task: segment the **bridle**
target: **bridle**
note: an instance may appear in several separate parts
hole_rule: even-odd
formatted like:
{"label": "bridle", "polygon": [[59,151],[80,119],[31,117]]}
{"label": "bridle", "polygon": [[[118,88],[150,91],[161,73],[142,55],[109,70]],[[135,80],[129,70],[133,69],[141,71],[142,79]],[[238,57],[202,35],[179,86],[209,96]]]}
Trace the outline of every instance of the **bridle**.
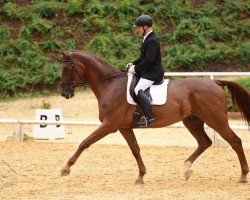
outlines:
{"label": "bridle", "polygon": [[[62,82],[61,80],[60,84],[62,88],[63,87],[64,89],[69,91],[81,86],[84,85],[85,80],[81,78],[81,76],[72,58],[72,56],[70,53],[70,59],[64,59],[62,60],[62,64],[65,63],[70,63],[70,68],[68,67],[64,67],[64,64],[62,70],[64,70],[68,72],[69,74],[70,72],[69,79],[67,82]],[[80,80],[78,84],[76,84],[73,77],[74,77],[74,73],[75,73],[79,76]]]}
{"label": "bridle", "polygon": [[[69,67],[65,67],[63,66],[62,70],[65,70],[69,72],[70,73],[69,78],[70,79],[66,82],[60,82],[61,87],[68,91],[74,90],[75,88],[83,86],[91,83],[94,84],[99,83],[104,81],[108,81],[111,79],[118,77],[122,77],[127,75],[127,73],[125,72],[111,76],[107,77],[106,78],[94,81],[88,81],[81,77],[80,73],[79,73],[78,69],[75,64],[71,54],[70,55],[69,53],[70,57],[69,59],[64,59],[63,58],[62,63],[66,63],[69,62],[70,64],[70,69]],[[79,76],[80,80],[78,84],[74,81],[74,73],[75,73]]]}

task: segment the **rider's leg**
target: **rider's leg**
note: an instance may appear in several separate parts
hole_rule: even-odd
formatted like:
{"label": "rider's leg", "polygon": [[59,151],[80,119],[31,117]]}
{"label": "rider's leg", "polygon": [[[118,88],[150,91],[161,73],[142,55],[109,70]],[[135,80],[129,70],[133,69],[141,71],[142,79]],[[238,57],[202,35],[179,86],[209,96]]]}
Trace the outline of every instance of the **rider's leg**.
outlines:
{"label": "rider's leg", "polygon": [[140,79],[134,90],[136,95],[138,95],[139,90],[143,90],[144,91],[150,87],[152,84],[153,86],[154,81],[153,81],[146,79],[140,78]]}
{"label": "rider's leg", "polygon": [[140,119],[142,120],[137,123],[138,126],[146,126],[150,124],[154,121],[154,118],[152,112],[151,103],[149,99],[145,94],[144,91],[151,86],[154,82],[154,81],[149,80],[141,78],[138,83],[136,87],[135,88],[135,93],[137,96],[138,102],[143,111],[146,116],[146,118],[144,119]]}

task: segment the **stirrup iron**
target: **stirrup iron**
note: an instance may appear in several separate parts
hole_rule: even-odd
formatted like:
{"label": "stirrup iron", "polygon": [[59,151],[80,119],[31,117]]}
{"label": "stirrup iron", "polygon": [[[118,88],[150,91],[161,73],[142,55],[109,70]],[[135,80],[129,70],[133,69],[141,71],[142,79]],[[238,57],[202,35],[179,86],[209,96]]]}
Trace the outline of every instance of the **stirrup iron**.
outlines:
{"label": "stirrup iron", "polygon": [[137,124],[139,126],[147,126],[153,123],[155,119],[156,118],[151,118],[145,117],[141,119]]}

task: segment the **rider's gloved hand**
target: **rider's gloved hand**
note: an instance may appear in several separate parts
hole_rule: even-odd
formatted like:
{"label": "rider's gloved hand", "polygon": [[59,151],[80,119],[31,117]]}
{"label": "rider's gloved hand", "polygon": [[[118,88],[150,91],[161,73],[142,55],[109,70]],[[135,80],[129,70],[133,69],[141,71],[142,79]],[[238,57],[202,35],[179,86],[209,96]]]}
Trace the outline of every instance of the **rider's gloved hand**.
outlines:
{"label": "rider's gloved hand", "polygon": [[128,70],[128,73],[134,74],[135,72],[135,65],[131,65]]}
{"label": "rider's gloved hand", "polygon": [[128,63],[126,66],[126,67],[127,72],[132,65],[133,67],[133,63]]}

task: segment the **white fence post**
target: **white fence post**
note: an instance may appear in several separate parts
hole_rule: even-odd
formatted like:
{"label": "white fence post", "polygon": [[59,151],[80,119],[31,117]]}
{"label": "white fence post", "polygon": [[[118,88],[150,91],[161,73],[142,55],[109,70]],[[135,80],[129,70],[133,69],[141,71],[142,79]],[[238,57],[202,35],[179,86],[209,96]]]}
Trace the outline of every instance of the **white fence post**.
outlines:
{"label": "white fence post", "polygon": [[21,121],[16,121],[18,122],[14,124],[13,127],[13,141],[21,141],[19,142],[23,141],[22,126],[20,122]]}

